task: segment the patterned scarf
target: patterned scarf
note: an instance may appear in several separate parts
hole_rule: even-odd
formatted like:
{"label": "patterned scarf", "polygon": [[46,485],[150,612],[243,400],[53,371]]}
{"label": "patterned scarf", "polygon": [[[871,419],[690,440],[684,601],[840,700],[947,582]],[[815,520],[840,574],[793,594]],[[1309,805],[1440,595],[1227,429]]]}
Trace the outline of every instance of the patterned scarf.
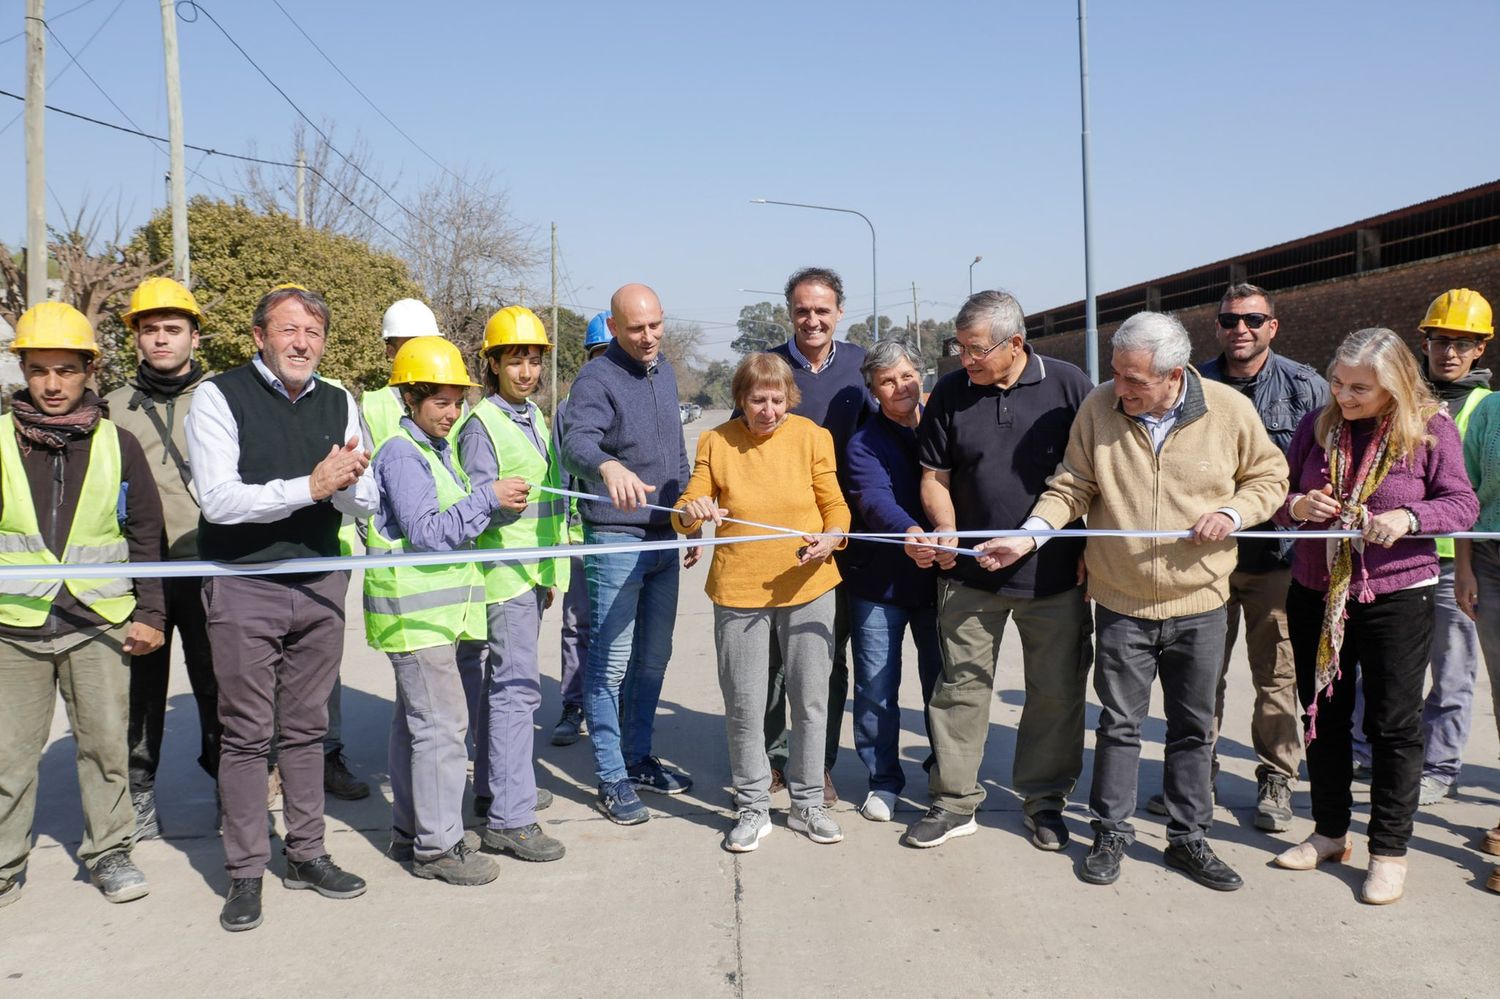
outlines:
{"label": "patterned scarf", "polygon": [[[1391,417],[1387,416],[1380,423],[1356,468],[1353,457],[1352,430],[1348,421],[1342,421],[1324,444],[1334,498],[1341,502],[1341,510],[1333,529],[1363,530],[1370,518],[1367,500],[1378,489],[1396,458],[1390,449]],[[1317,653],[1314,697],[1308,709],[1307,743],[1316,737],[1316,718],[1319,696],[1327,692],[1339,674],[1339,662],[1347,618],[1346,607],[1353,579],[1353,554],[1356,549],[1363,553],[1363,539],[1340,538],[1328,540],[1330,582],[1325,601],[1325,612]],[[1368,583],[1368,569],[1361,560],[1361,588],[1357,598],[1363,604],[1375,599]]]}
{"label": "patterned scarf", "polygon": [[56,416],[46,415],[36,407],[27,391],[23,390],[14,395],[11,410],[22,449],[29,453],[32,445],[52,450],[63,450],[72,439],[84,437],[92,432],[106,412],[106,407],[102,399],[91,390],[86,391],[78,406],[67,414]]}

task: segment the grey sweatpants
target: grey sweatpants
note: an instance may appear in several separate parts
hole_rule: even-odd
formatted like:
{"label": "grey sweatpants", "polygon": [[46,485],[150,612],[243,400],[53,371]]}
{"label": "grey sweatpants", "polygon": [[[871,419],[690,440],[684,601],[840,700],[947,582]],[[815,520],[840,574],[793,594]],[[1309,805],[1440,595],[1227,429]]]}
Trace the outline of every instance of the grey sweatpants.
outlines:
{"label": "grey sweatpants", "polygon": [[771,645],[774,640],[784,663],[786,697],[793,723],[786,777],[794,807],[805,808],[823,804],[823,765],[829,677],[832,668],[835,593],[831,590],[810,602],[786,607],[750,608],[714,607],[714,623],[720,685],[724,700],[732,785],[737,808],[769,811],[770,764],[766,750],[764,727]]}
{"label": "grey sweatpants", "polygon": [[467,752],[465,738],[468,725],[468,709],[456,659],[455,646],[451,644],[401,653],[388,653],[395,674],[396,694],[389,739],[389,767],[392,795],[393,827],[398,834],[413,840],[415,856],[420,860],[432,860],[453,847],[464,836],[462,801],[467,779]]}

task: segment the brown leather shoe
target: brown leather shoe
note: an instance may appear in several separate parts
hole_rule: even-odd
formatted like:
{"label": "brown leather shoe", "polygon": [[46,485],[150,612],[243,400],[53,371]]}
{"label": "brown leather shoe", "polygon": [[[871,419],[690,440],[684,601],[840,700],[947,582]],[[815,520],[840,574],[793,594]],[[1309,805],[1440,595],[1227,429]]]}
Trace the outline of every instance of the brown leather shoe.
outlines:
{"label": "brown leather shoe", "polygon": [[1496,827],[1485,832],[1481,846],[1483,852],[1493,855],[1500,855],[1500,824]]}
{"label": "brown leather shoe", "polygon": [[1487,880],[1486,884],[1488,889],[1495,892],[1500,892],[1500,865],[1497,865],[1492,871]]}
{"label": "brown leather shoe", "polygon": [[825,769],[823,788],[824,801],[825,807],[839,802],[839,798],[831,778],[831,772]]}

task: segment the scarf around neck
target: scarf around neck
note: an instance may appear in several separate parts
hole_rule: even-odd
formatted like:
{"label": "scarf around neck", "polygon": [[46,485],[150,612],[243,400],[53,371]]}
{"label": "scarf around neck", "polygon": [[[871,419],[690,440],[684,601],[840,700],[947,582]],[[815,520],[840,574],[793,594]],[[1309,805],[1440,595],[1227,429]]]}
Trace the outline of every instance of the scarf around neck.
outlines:
{"label": "scarf around neck", "polygon": [[73,440],[84,437],[93,432],[99,421],[106,414],[106,404],[93,390],[86,390],[79,405],[69,413],[56,416],[47,415],[36,407],[28,391],[22,390],[13,396],[11,410],[23,452],[29,452],[32,445],[54,450],[62,450]]}
{"label": "scarf around neck", "polygon": [[139,365],[131,384],[140,390],[149,394],[169,397],[173,397],[179,394],[202,377],[204,372],[201,363],[194,358],[185,374],[176,376],[162,374],[143,361]]}

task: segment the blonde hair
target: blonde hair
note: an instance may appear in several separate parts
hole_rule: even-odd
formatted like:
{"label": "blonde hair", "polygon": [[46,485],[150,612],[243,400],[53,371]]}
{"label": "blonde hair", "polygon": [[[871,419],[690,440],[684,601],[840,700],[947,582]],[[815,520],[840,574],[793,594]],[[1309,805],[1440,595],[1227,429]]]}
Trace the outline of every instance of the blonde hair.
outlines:
{"label": "blonde hair", "polygon": [[[1391,400],[1379,416],[1392,415],[1390,450],[1396,461],[1411,461],[1421,447],[1435,445],[1435,438],[1427,432],[1427,423],[1440,408],[1411,351],[1398,335],[1386,328],[1366,328],[1349,334],[1337,349],[1326,373],[1331,383],[1336,366],[1369,367],[1374,371],[1377,384],[1391,395]],[[1318,443],[1325,444],[1344,422],[1339,405],[1331,394],[1329,402],[1317,417],[1315,427]]]}
{"label": "blonde hair", "polygon": [[735,407],[743,412],[749,396],[754,390],[763,386],[779,389],[784,393],[788,410],[794,408],[800,401],[800,392],[796,385],[790,365],[780,354],[765,352],[748,354],[740,363],[732,376],[731,391]]}

